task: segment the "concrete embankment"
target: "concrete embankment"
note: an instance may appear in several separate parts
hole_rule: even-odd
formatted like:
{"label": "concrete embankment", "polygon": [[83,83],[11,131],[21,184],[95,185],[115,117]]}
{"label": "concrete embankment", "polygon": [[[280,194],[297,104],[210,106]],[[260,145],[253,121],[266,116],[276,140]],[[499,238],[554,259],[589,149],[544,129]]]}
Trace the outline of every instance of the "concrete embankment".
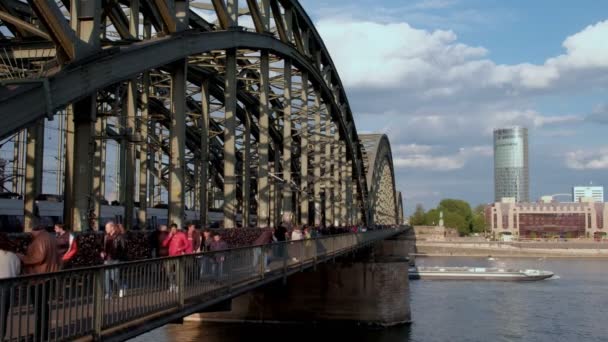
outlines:
{"label": "concrete embankment", "polygon": [[490,243],[478,242],[466,243],[417,241],[415,252],[418,255],[435,256],[487,256],[518,257],[593,257],[608,258],[608,244],[604,243],[592,244],[568,243],[562,243],[558,244],[552,243],[545,244],[539,243],[530,244],[522,243]]}

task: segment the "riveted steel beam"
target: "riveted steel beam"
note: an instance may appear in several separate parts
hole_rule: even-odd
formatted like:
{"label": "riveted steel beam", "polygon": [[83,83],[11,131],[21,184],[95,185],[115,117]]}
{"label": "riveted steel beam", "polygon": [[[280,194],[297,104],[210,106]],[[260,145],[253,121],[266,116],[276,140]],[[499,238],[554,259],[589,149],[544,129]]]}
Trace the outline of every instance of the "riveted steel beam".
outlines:
{"label": "riveted steel beam", "polygon": [[31,231],[38,223],[36,219],[35,209],[35,199],[42,191],[42,167],[44,148],[44,119],[40,119],[39,121],[27,129],[26,156],[25,173],[24,209],[24,231]]}
{"label": "riveted steel beam", "polygon": [[283,75],[284,79],[283,98],[283,142],[282,165],[283,172],[282,175],[283,182],[282,186],[283,202],[282,208],[283,214],[287,217],[292,217],[293,212],[292,199],[292,177],[291,173],[292,151],[292,120],[291,116],[292,112],[292,77],[291,62],[288,60],[284,60],[284,66]]}
{"label": "riveted steel beam", "polygon": [[308,224],[309,210],[309,202],[310,204],[309,193],[310,189],[308,176],[309,172],[309,145],[308,138],[309,140],[308,123],[309,119],[308,98],[308,74],[305,72],[301,72],[301,95],[302,107],[299,114],[301,130],[300,137],[300,224],[304,225]]}
{"label": "riveted steel beam", "polygon": [[171,65],[171,119],[169,133],[170,148],[169,165],[169,187],[168,191],[169,201],[169,222],[177,224],[179,227],[183,227],[184,222],[185,180],[185,164],[186,114],[186,84],[187,64],[186,60],[181,60]]}
{"label": "riveted steel beam", "polygon": [[224,140],[224,203],[223,207],[224,215],[224,228],[236,228],[236,210],[237,204],[235,167],[236,169],[236,150],[235,139],[237,98],[237,81],[236,77],[237,69],[237,49],[231,49],[226,52],[225,101]]}
{"label": "riveted steel beam", "polygon": [[0,18],[5,24],[9,23],[21,30],[32,34],[51,41],[51,37],[45,32],[34,25],[20,19],[9,14],[5,12],[0,11]]}
{"label": "riveted steel beam", "polygon": [[260,104],[258,124],[259,126],[258,149],[258,168],[257,183],[258,187],[257,192],[258,196],[257,217],[258,226],[263,228],[268,227],[269,211],[269,191],[268,174],[269,152],[269,96],[270,87],[269,82],[269,56],[267,51],[262,51],[260,59]]}
{"label": "riveted steel beam", "polygon": [[201,83],[201,116],[199,122],[199,126],[201,135],[200,140],[200,172],[199,176],[200,188],[200,192],[199,199],[200,203],[199,212],[201,225],[206,226],[208,222],[208,217],[207,215],[209,207],[208,198],[208,189],[209,157],[209,124],[210,106],[209,83],[209,79],[203,79]]}

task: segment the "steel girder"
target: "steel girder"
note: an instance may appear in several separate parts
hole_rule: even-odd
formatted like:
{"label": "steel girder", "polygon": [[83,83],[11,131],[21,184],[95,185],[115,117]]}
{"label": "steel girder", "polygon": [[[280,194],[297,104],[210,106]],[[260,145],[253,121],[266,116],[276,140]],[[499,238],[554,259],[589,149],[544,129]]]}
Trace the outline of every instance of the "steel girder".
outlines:
{"label": "steel girder", "polygon": [[[138,43],[132,42],[135,37],[125,31],[128,23],[118,4],[129,6],[130,1],[125,0],[115,1],[103,0],[106,11],[103,15],[109,18],[121,37],[131,42],[119,42],[88,58],[46,71],[53,66],[53,60],[40,69],[45,77],[42,82],[10,86],[0,89],[0,113],[20,113],[6,118],[6,124],[0,128],[0,138],[4,138],[53,111],[117,82],[123,82],[145,71],[155,69],[189,56],[215,51],[225,51],[229,49],[250,49],[256,51],[268,51],[293,64],[294,73],[303,72],[310,81],[311,94],[319,94],[321,106],[303,109],[313,115],[324,107],[323,122],[327,116],[335,125],[323,139],[311,139],[315,143],[329,144],[335,133],[344,144],[343,149],[337,148],[335,153],[344,153],[348,156],[341,161],[340,169],[333,169],[340,178],[336,186],[341,186],[341,194],[354,193],[365,208],[368,204],[368,179],[364,175],[364,158],[346,95],[330,56],[311,21],[297,1],[289,0],[274,0],[256,1],[246,1],[250,11],[241,12],[251,14],[257,33],[235,30],[227,20],[219,27],[207,22],[190,9],[187,19],[192,29],[177,34],[170,8],[156,2],[143,2],[140,8],[144,21],[152,25],[157,32],[171,35],[160,36]],[[248,122],[254,138],[259,116],[256,110],[260,106],[255,87],[248,89],[239,84],[237,115],[240,126]],[[302,126],[306,136],[320,133],[319,127],[310,125],[315,118],[311,117],[305,125],[297,121],[292,133],[291,150],[295,153],[291,165],[292,170],[297,170],[301,165],[329,165],[327,159],[317,160],[316,154],[308,155],[305,162],[297,156],[302,154],[300,136]],[[271,120],[270,129],[272,140],[270,149],[284,150],[280,128],[284,121],[281,115],[285,99],[282,90],[272,96]],[[250,69],[238,59],[238,68],[250,72],[236,77],[255,77],[260,75],[254,70]],[[211,85],[216,87],[218,99],[222,93],[222,73],[215,75],[217,79]],[[355,179],[357,191],[344,190],[346,176]],[[32,15],[22,3],[9,0],[2,0],[23,8],[19,11],[26,17]],[[193,81],[189,73],[196,75],[196,66],[190,65],[188,72],[188,81]],[[269,16],[274,18],[276,34],[272,33]],[[232,31],[202,32],[216,29],[229,29]],[[46,103],[27,100],[46,98]],[[200,139],[193,134],[185,133],[192,137],[186,141]],[[20,105],[24,101],[33,104],[25,108]],[[276,171],[291,172],[275,165]],[[234,8],[230,9],[224,5],[223,9],[234,14]],[[322,174],[327,175],[330,171],[324,166]],[[231,6],[236,6],[239,1],[231,0]],[[194,153],[197,146],[188,146]],[[236,23],[236,17],[231,17],[232,23]],[[392,176],[392,161],[389,169]],[[338,212],[343,216],[344,208]],[[219,0],[213,4],[225,3]]]}
{"label": "steel girder", "polygon": [[398,197],[395,186],[394,171],[390,143],[387,136],[383,134],[367,134],[365,135],[360,135],[361,147],[365,156],[364,163],[364,168],[366,172],[367,184],[369,184],[369,200],[368,207],[371,211],[367,213],[370,221],[376,224],[398,224],[402,213],[400,192]]}

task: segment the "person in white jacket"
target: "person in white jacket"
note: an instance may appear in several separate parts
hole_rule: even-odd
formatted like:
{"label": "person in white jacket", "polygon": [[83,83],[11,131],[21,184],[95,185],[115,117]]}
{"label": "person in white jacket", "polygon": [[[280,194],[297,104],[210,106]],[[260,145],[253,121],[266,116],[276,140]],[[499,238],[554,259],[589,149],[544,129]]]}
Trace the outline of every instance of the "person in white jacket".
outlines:
{"label": "person in white jacket", "polygon": [[[294,226],[294,230],[291,233],[291,241],[303,240],[303,235],[302,231],[299,226]],[[298,256],[300,256],[302,251],[302,245],[301,243],[297,243],[291,248],[295,253],[296,255],[292,257],[292,261],[295,262],[299,262]]]}
{"label": "person in white jacket", "polygon": [[[0,279],[16,277],[16,276],[20,275],[21,269],[21,262],[18,256],[14,252],[15,246],[4,233],[0,233]],[[0,296],[1,300],[0,305],[2,309],[0,312],[0,340],[4,340],[4,336],[7,328],[8,314],[10,310],[10,305],[11,301],[10,298],[11,292],[9,287],[0,287]]]}

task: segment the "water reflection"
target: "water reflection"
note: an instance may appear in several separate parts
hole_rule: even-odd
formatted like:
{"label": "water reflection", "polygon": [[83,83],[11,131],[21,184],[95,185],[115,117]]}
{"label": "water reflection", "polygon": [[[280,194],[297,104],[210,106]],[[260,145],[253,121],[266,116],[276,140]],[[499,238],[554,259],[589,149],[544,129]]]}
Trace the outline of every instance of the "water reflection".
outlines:
{"label": "water reflection", "polygon": [[260,340],[266,342],[294,342],[298,341],[315,342],[325,341],[330,336],[339,336],[341,341],[351,341],[406,342],[410,341],[410,327],[405,325],[384,329],[353,328],[340,325],[330,326],[290,325],[265,325],[243,324],[222,324],[187,322],[182,325],[168,325],[162,328],[143,335],[133,340],[138,342],[149,341],[171,341],[198,342],[202,341],[209,342],[228,342],[248,340]]}
{"label": "water reflection", "polygon": [[608,341],[608,324],[604,323],[608,315],[608,259],[585,259],[497,258],[491,261],[486,258],[419,258],[416,264],[428,266],[465,266],[519,268],[538,268],[552,271],[557,275],[556,279],[534,282],[417,281],[410,284],[413,325],[381,330],[354,329],[336,325],[323,326],[293,325],[226,325],[190,323],[183,325],[170,325],[141,336],[135,341],[211,341],[209,342],[254,340],[290,342],[298,341],[319,342],[338,336],[340,341],[422,342],[465,341],[537,341],[544,342],[567,341]]}

